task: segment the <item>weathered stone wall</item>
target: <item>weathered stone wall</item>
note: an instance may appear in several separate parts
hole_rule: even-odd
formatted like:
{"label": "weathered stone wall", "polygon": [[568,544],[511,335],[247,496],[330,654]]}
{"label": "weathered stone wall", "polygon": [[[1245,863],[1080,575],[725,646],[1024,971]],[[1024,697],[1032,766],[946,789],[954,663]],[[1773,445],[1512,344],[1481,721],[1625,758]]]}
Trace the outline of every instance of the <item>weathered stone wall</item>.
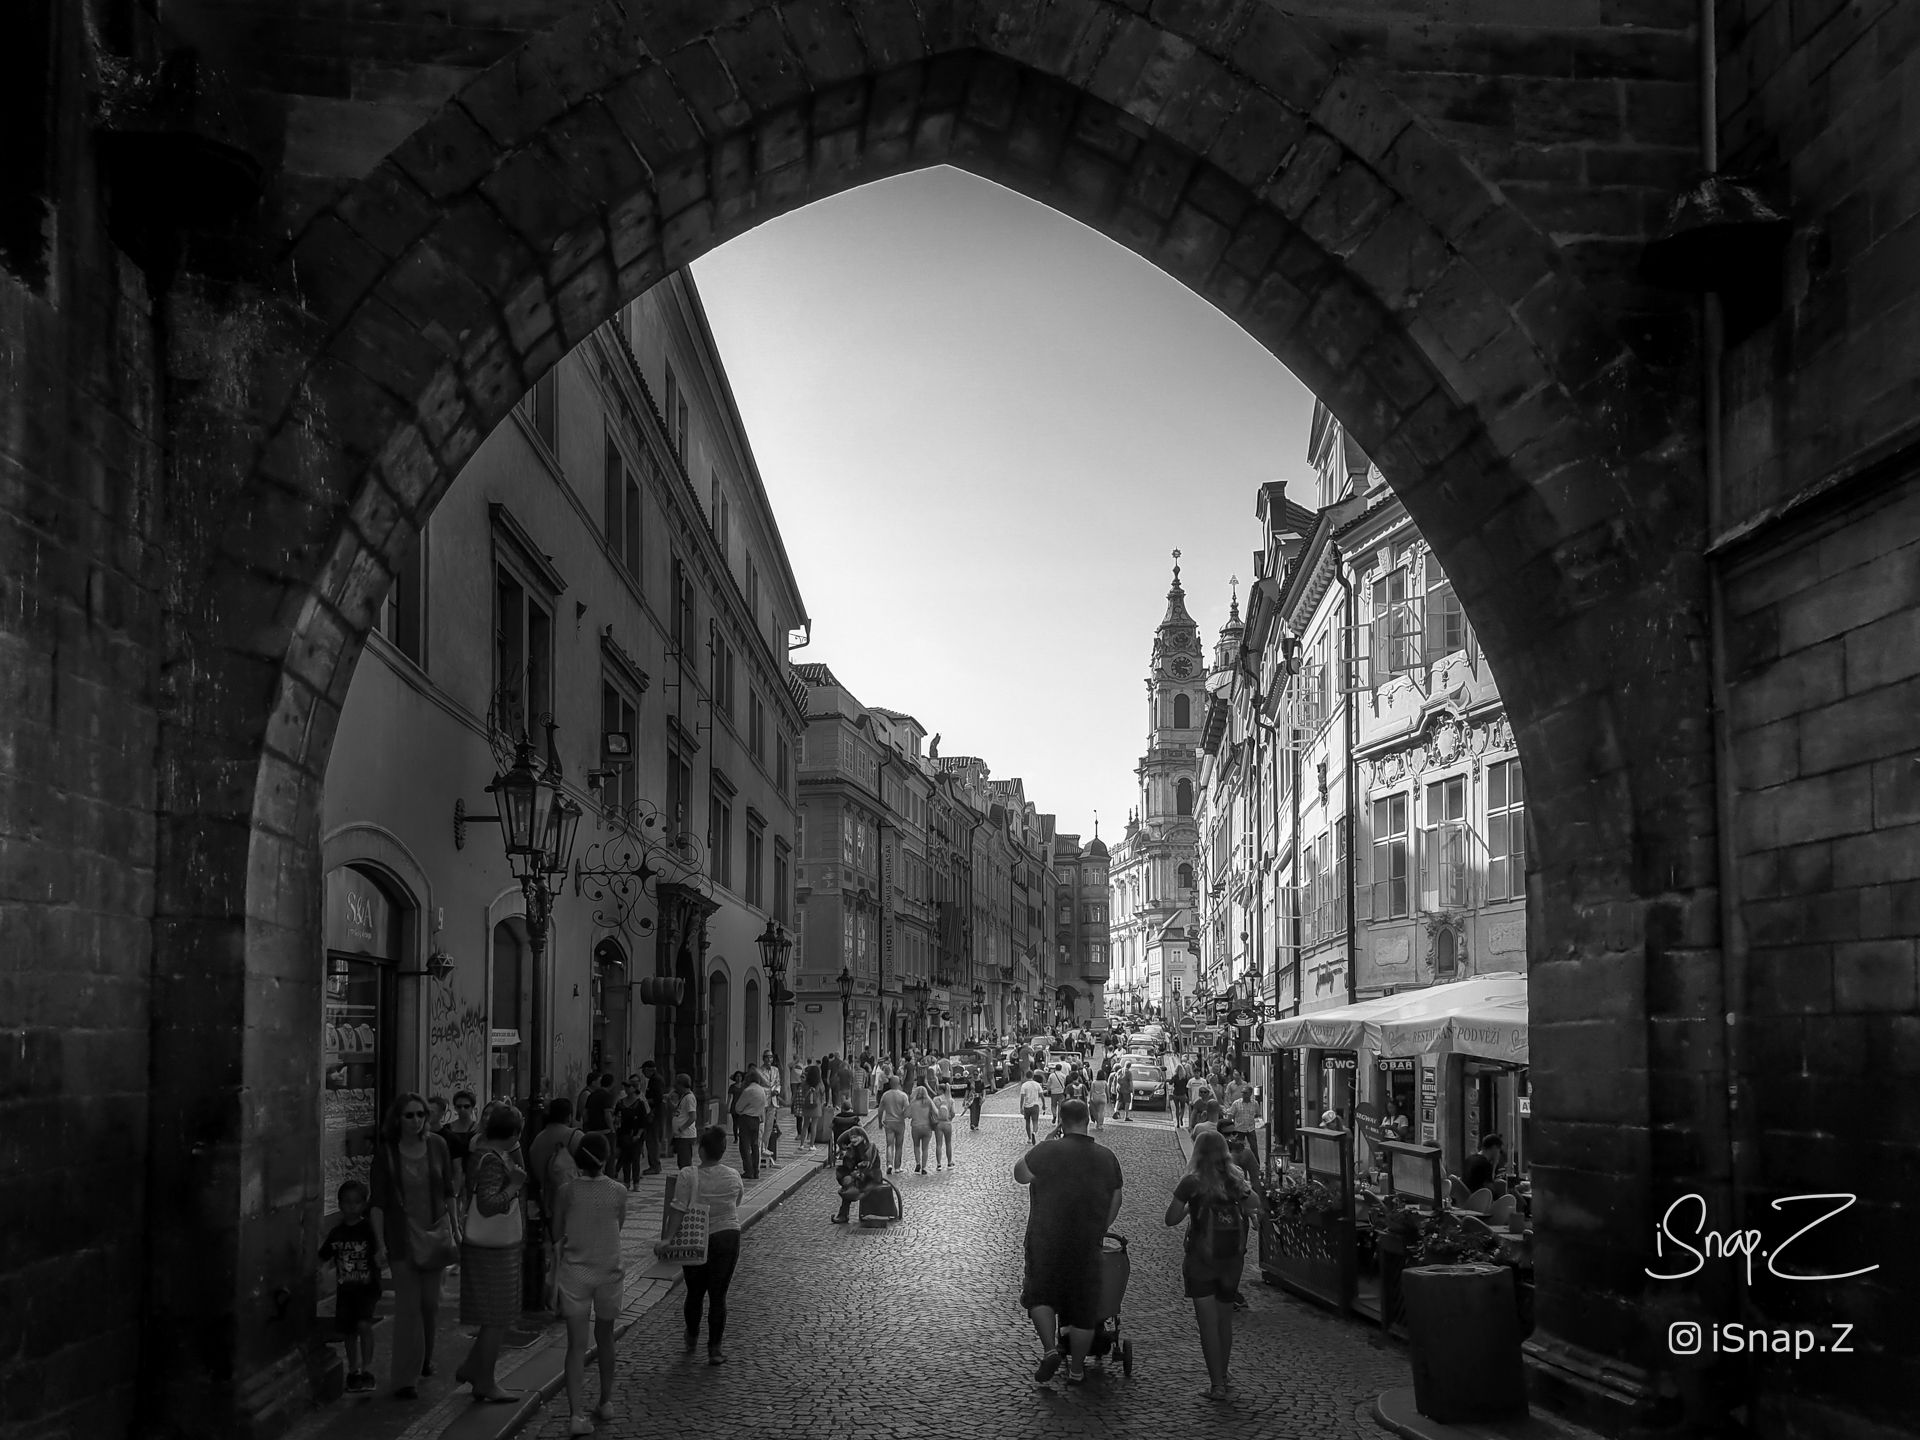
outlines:
{"label": "weathered stone wall", "polygon": [[1718,19],[1724,166],[1754,175],[1795,217],[1776,314],[1730,346],[1724,370],[1725,449],[1716,530],[1725,582],[1732,757],[1735,950],[1744,986],[1737,1066],[1746,1103],[1735,1122],[1738,1222],[1786,1238],[1776,1197],[1857,1192],[1861,1205],[1799,1244],[1804,1269],[1834,1275],[1878,1264],[1877,1273],[1828,1284],[1761,1282],[1747,1298],[1750,1316],[1774,1324],[1853,1323],[1856,1351],[1757,1377],[1766,1393],[1756,1408],[1766,1434],[1834,1433],[1864,1415],[1911,1427],[1920,1383],[1910,1310],[1920,1259],[1908,1201],[1920,1161],[1920,975],[1914,950],[1920,923],[1920,497],[1920,7],[1894,1],[1723,0]]}
{"label": "weathered stone wall", "polygon": [[[151,935],[155,882],[157,695],[163,605],[156,539],[161,518],[159,376],[145,277],[103,241],[80,97],[86,80],[80,27],[55,22],[47,98],[53,121],[48,187],[33,195],[42,245],[26,240],[0,260],[0,1233],[0,1431],[110,1436],[123,1433],[132,1419],[145,1276]],[[15,154],[0,205],[28,203],[11,182],[28,166]]]}
{"label": "weathered stone wall", "polygon": [[[303,1397],[316,1207],[318,793],[347,681],[397,555],[505,407],[616,305],[729,236],[812,199],[909,167],[953,162],[1033,194],[1143,253],[1229,314],[1310,382],[1386,470],[1463,595],[1508,696],[1539,834],[1531,908],[1542,1327],[1592,1353],[1659,1371],[1665,1305],[1706,1306],[1692,1289],[1646,1284],[1651,1182],[1724,1194],[1742,1182],[1728,1136],[1707,645],[1706,498],[1698,484],[1692,316],[1636,279],[1636,244],[1689,146],[1681,5],[1579,0],[1542,28],[1519,0],[1314,5],[1305,24],[1255,0],[709,2],[284,8],[185,0],[168,15],[245,77],[271,166],[254,234],[187,243],[150,316],[144,279],[103,241],[78,34],[63,38],[58,267],[44,282],[0,279],[0,515],[6,522],[4,813],[7,1056],[0,1087],[10,1219],[57,1185],[75,1224],[14,1223],[1,1278],[0,1361],[13,1418],[119,1432],[143,1368],[146,1411],[195,1436],[273,1429]],[[1739,836],[1752,962],[1755,1163],[1769,1185],[1814,1187],[1846,1111],[1849,1174],[1883,1206],[1910,1186],[1915,1115],[1848,1066],[1910,1073],[1913,1012],[1890,941],[1913,937],[1902,743],[1881,729],[1912,673],[1875,657],[1915,611],[1899,508],[1742,551],[1730,587],[1742,816],[1827,816],[1828,834]],[[1912,6],[1727,3],[1723,26],[1729,157],[1792,157],[1807,184],[1788,311],[1729,358],[1729,517],[1851,466],[1885,490],[1914,376],[1910,283]],[[1792,1053],[1809,1081],[1798,1090],[1754,1066]],[[1848,1403],[1894,1406],[1888,1365]],[[130,1206],[125,1176],[146,1147],[149,1191]],[[58,1313],[44,1296],[108,1296]]]}

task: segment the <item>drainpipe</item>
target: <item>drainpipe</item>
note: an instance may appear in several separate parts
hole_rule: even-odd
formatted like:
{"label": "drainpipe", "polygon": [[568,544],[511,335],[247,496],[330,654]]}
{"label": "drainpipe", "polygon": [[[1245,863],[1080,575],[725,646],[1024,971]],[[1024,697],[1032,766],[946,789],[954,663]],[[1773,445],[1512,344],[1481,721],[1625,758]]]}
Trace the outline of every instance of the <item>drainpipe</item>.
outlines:
{"label": "drainpipe", "polygon": [[[1357,1001],[1357,958],[1355,868],[1358,850],[1356,814],[1356,768],[1354,755],[1356,739],[1356,713],[1350,689],[1343,703],[1344,754],[1343,759],[1343,777],[1348,849],[1345,879],[1345,902],[1347,941],[1347,1001],[1351,1005]],[[1357,601],[1354,588],[1346,575],[1344,558],[1337,546],[1330,546],[1335,578],[1345,597],[1344,645],[1346,673],[1350,678],[1355,661],[1354,629],[1357,624]]]}
{"label": "drainpipe", "polygon": [[[1717,1215],[1708,1224],[1743,1226],[1752,1183],[1755,1148],[1749,1137],[1751,1122],[1743,1090],[1744,1036],[1740,1027],[1748,1013],[1746,974],[1748,947],[1742,912],[1734,834],[1737,787],[1731,725],[1725,592],[1720,562],[1708,555],[1710,638],[1721,965],[1720,974],[1721,1041],[1725,1074],[1723,1093],[1707,1112],[1722,1129],[1727,1163],[1724,1218]],[[1707,501],[1707,539],[1709,547],[1724,528],[1721,372],[1725,345],[1721,296],[1712,290],[1703,294],[1701,392],[1704,473]],[[1702,165],[1708,176],[1718,172],[1716,0],[1700,0],[1700,137]],[[1745,1295],[1728,1281],[1719,1297],[1721,1314],[1732,1315],[1745,1309]]]}

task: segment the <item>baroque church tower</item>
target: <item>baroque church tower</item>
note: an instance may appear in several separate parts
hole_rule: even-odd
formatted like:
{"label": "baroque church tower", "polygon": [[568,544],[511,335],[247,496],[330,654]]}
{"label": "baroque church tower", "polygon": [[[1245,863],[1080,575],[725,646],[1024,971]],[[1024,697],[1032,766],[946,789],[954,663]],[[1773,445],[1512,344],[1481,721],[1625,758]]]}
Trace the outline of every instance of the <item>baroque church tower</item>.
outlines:
{"label": "baroque church tower", "polygon": [[1150,1006],[1166,1007],[1176,980],[1191,995],[1196,970],[1186,948],[1192,922],[1199,842],[1194,807],[1199,767],[1200,727],[1205,710],[1207,662],[1197,626],[1187,609],[1176,549],[1166,611],[1156,631],[1146,682],[1148,713],[1146,751],[1136,769],[1139,799],[1122,842],[1113,852],[1111,914],[1113,930],[1112,1003],[1124,1008],[1131,992]]}

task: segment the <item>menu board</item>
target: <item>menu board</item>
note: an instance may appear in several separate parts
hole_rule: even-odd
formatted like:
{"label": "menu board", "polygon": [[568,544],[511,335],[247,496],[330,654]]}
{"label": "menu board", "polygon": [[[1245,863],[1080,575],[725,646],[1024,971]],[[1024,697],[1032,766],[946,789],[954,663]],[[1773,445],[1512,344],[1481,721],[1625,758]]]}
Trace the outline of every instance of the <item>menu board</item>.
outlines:
{"label": "menu board", "polygon": [[1423,1057],[1420,1074],[1420,1108],[1421,1142],[1427,1145],[1437,1144],[1436,1100],[1437,1096],[1437,1068]]}
{"label": "menu board", "polygon": [[380,973],[375,963],[331,952],[328,957],[322,1028],[323,1110],[321,1149],[324,1212],[330,1218],[337,1210],[337,1188],[348,1179],[368,1181],[379,1116]]}

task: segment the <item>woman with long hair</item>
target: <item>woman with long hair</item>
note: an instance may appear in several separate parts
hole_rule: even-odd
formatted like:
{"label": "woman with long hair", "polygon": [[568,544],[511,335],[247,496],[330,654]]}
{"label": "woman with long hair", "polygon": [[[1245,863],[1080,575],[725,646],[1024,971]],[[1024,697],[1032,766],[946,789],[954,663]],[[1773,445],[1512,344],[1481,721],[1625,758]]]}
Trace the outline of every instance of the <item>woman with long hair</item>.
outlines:
{"label": "woman with long hair", "polygon": [[727,1318],[726,1295],[740,1255],[741,1231],[738,1210],[745,1184],[739,1172],[722,1163],[729,1143],[726,1130],[713,1125],[698,1136],[700,1165],[682,1167],[675,1182],[669,1230],[655,1250],[674,1240],[686,1208],[694,1203],[708,1207],[708,1256],[703,1264],[682,1266],[687,1291],[684,1308],[687,1353],[691,1354],[697,1347],[703,1307],[707,1315],[708,1361],[712,1366],[726,1363],[722,1345]]}
{"label": "woman with long hair", "polygon": [[935,1115],[932,1097],[925,1084],[916,1084],[906,1110],[912,1131],[915,1160],[915,1173],[926,1174],[930,1143],[934,1132]]}
{"label": "woman with long hair", "polygon": [[953,1133],[955,1110],[950,1096],[944,1088],[931,1097],[934,1123],[933,1147],[936,1171],[940,1170],[942,1155],[948,1169],[953,1168]]}
{"label": "woman with long hair", "polygon": [[1234,1311],[1247,1249],[1248,1222],[1258,1220],[1259,1199],[1245,1173],[1231,1161],[1226,1140],[1214,1129],[1195,1135],[1189,1171],[1178,1183],[1164,1215],[1168,1227],[1188,1220],[1182,1271],[1185,1293],[1193,1302],[1203,1355],[1210,1381],[1207,1398],[1224,1399],[1229,1394]]}
{"label": "woman with long hair", "polygon": [[460,1323],[479,1327],[467,1356],[454,1373],[457,1381],[471,1384],[475,1401],[512,1402],[521,1398],[518,1392],[500,1390],[494,1372],[505,1332],[519,1320],[525,1227],[523,1201],[529,1177],[518,1162],[517,1147],[524,1120],[514,1105],[503,1101],[490,1105],[469,1153],[467,1210],[461,1250]]}
{"label": "woman with long hair", "polygon": [[396,1399],[417,1399],[417,1381],[434,1373],[433,1354],[437,1318],[446,1267],[457,1258],[450,1207],[458,1186],[446,1142],[428,1129],[429,1107],[420,1093],[408,1091],[394,1098],[373,1154],[369,1186],[372,1224],[383,1236],[391,1260],[395,1320],[391,1358],[391,1383]]}

